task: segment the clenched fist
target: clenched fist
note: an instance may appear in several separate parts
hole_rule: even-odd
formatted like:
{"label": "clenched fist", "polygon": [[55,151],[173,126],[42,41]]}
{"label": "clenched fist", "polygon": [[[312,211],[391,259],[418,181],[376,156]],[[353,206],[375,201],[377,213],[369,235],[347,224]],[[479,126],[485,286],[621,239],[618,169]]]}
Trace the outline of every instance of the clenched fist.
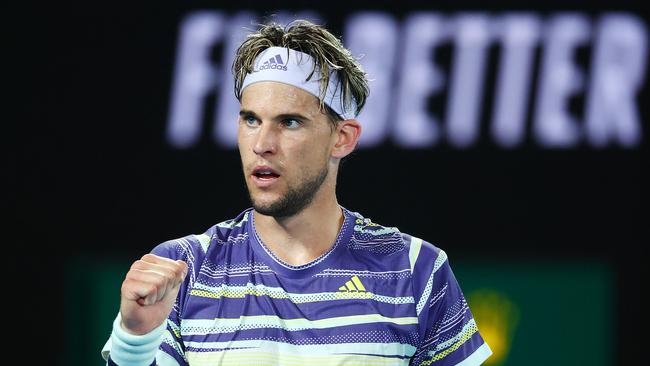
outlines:
{"label": "clenched fist", "polygon": [[146,254],[141,259],[134,262],[126,276],[121,288],[121,296],[120,311],[122,320],[121,325],[124,330],[135,335],[144,335],[162,324],[167,318],[171,311],[181,284],[187,274],[187,264],[183,261],[170,259],[152,254]]}

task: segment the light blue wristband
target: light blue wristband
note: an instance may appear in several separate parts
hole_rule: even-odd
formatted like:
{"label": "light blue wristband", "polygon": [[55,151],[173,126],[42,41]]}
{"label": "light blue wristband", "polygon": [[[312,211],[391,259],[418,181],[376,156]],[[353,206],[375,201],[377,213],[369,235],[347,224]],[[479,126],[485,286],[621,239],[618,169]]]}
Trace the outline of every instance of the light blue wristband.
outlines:
{"label": "light blue wristband", "polygon": [[148,333],[143,335],[133,335],[122,329],[121,324],[121,315],[119,312],[113,324],[113,328],[111,336],[112,341],[111,343],[110,358],[117,364],[121,366],[149,366],[154,362],[157,351],[160,346],[167,323],[166,321],[159,326]]}

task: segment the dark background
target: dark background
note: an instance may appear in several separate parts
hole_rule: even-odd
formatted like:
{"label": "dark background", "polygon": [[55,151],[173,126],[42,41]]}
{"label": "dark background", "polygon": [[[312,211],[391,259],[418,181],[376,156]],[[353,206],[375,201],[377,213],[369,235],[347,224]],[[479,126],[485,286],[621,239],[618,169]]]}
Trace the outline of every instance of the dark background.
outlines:
{"label": "dark background", "polygon": [[[345,15],[366,8],[390,12],[400,17],[415,10],[432,10],[450,14],[467,9],[495,13],[528,9],[542,16],[568,10],[596,16],[604,12],[620,10],[635,14],[648,24],[650,16],[638,3],[622,1],[603,3],[567,1],[509,2],[382,2],[336,3],[325,5],[295,2],[276,2],[270,5],[239,1],[235,4],[189,2],[117,5],[107,2],[84,6],[23,3],[3,12],[4,65],[5,113],[9,133],[3,135],[7,213],[5,252],[10,265],[6,298],[11,342],[5,344],[31,360],[27,364],[62,364],[61,351],[66,344],[64,283],[66,266],[72,259],[136,259],[164,240],[202,231],[248,207],[237,152],[219,147],[206,135],[196,146],[181,151],[167,145],[165,134],[179,23],[186,14],[198,9],[232,12],[247,8],[264,15],[275,10],[316,9],[339,36]],[[339,182],[339,203],[380,223],[398,228],[443,247],[453,260],[519,261],[598,260],[613,269],[615,288],[615,331],[610,338],[617,364],[639,364],[647,352],[640,346],[646,335],[648,310],[641,297],[648,290],[647,157],[648,110],[646,80],[638,98],[643,127],[641,145],[628,150],[615,145],[600,149],[584,144],[569,149],[546,149],[529,139],[519,148],[505,149],[495,145],[485,131],[477,144],[462,150],[443,143],[429,149],[408,150],[387,142],[377,147],[357,151],[342,167]],[[81,330],[68,336],[84,337]]]}

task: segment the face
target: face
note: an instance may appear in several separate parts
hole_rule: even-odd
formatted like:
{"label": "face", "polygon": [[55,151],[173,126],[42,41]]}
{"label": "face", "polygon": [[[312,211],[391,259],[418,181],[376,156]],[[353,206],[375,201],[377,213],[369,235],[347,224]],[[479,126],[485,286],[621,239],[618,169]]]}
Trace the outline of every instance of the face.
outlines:
{"label": "face", "polygon": [[325,114],[320,111],[317,98],[303,90],[289,85],[275,82],[260,82],[247,86],[242,95],[238,131],[238,142],[245,179],[253,207],[262,214],[277,217],[286,217],[295,215],[308,205],[319,194],[334,194],[333,187],[330,192],[323,192],[324,183],[330,172],[331,151],[336,142],[336,134]]}

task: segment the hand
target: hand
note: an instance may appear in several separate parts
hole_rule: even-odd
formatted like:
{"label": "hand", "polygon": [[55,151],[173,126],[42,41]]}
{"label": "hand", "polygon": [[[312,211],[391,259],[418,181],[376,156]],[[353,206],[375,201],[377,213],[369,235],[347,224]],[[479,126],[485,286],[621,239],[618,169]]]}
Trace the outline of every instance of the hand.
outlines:
{"label": "hand", "polygon": [[186,262],[179,260],[173,260],[152,254],[146,254],[141,259],[134,262],[122,283],[120,309],[122,319],[121,326],[127,332],[136,335],[143,335],[160,326],[168,317],[172,309],[182,283],[188,271]]}

